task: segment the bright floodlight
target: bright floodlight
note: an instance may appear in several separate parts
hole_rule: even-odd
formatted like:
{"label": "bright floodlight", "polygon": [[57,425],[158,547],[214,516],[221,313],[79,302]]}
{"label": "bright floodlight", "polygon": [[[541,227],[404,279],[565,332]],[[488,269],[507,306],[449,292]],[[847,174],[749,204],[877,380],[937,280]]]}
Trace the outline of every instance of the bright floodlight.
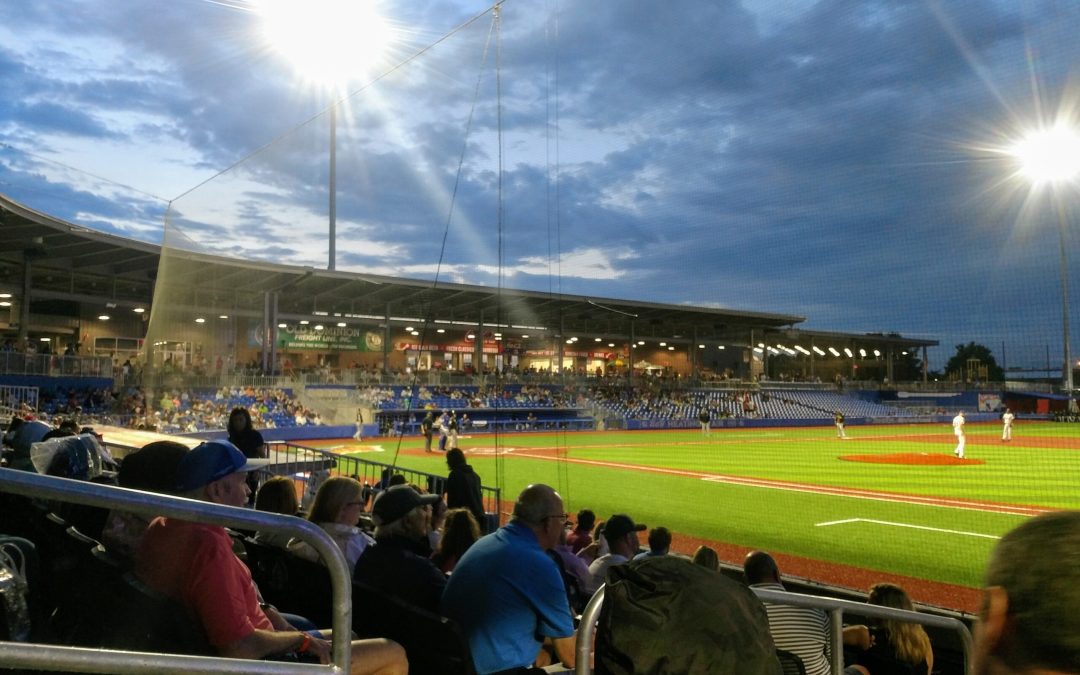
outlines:
{"label": "bright floodlight", "polygon": [[1055,126],[1030,132],[1010,148],[1009,153],[1020,163],[1020,173],[1036,185],[1068,181],[1080,174],[1080,133],[1075,129],[1063,124],[1056,124]]}
{"label": "bright floodlight", "polygon": [[322,84],[331,85],[346,83],[351,77],[361,75],[374,65],[391,41],[391,29],[379,14],[373,0],[259,0],[256,7],[263,19],[263,29],[268,42],[306,78]]}

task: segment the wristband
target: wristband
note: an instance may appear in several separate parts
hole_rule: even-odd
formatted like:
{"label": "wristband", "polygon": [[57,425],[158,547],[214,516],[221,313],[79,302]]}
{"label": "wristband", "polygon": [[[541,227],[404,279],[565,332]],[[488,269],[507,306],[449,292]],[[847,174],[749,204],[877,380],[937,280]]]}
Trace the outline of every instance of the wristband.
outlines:
{"label": "wristband", "polygon": [[307,652],[310,647],[311,643],[311,636],[307,633],[302,633],[303,638],[299,646],[295,650],[296,653],[302,654]]}

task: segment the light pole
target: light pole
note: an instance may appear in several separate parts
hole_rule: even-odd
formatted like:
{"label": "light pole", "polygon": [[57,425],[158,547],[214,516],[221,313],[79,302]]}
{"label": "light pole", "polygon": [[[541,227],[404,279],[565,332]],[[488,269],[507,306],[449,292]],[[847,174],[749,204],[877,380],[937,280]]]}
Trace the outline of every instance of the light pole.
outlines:
{"label": "light pole", "polygon": [[1062,294],[1063,348],[1063,385],[1069,398],[1070,409],[1073,404],[1071,396],[1074,387],[1070,345],[1070,321],[1066,240],[1067,214],[1062,194],[1070,187],[1076,187],[1075,181],[1080,172],[1080,133],[1070,124],[1058,123],[1051,126],[1034,130],[1026,134],[1007,151],[1019,162],[1019,173],[1029,180],[1033,193],[1047,186],[1055,191],[1050,195],[1056,211],[1059,234],[1060,270]]}

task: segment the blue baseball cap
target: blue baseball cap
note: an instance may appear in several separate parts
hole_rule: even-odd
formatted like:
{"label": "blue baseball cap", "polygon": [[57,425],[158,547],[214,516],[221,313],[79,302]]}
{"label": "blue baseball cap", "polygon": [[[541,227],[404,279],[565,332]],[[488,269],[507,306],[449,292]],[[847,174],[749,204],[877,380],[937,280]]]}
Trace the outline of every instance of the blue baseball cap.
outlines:
{"label": "blue baseball cap", "polygon": [[186,492],[195,490],[234,473],[250,471],[265,467],[271,462],[267,459],[249,459],[233,444],[226,440],[212,440],[200,444],[185,455],[180,461],[177,467],[177,491]]}

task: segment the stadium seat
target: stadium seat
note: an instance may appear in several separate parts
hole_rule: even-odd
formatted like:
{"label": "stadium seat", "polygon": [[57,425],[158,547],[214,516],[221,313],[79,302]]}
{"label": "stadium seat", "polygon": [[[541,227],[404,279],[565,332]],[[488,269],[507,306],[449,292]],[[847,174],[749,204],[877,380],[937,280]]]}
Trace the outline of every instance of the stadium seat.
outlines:
{"label": "stadium seat", "polygon": [[459,626],[451,620],[407,603],[398,598],[381,593],[378,589],[359,583],[353,583],[353,631],[361,638],[383,637],[399,642],[408,655],[410,673],[422,675],[475,675],[475,669],[467,641]]}

